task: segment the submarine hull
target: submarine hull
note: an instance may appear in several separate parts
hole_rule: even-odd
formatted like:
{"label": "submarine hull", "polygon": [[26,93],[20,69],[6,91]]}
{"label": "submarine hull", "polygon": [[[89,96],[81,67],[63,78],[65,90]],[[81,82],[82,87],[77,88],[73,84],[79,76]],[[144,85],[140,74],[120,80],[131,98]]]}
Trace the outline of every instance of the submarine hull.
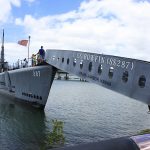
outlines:
{"label": "submarine hull", "polygon": [[36,66],[32,67],[24,68],[8,71],[1,73],[0,74],[0,93],[14,97],[18,100],[21,101],[29,103],[36,107],[44,108],[46,104],[50,89],[57,69],[50,65],[44,65],[42,66]]}

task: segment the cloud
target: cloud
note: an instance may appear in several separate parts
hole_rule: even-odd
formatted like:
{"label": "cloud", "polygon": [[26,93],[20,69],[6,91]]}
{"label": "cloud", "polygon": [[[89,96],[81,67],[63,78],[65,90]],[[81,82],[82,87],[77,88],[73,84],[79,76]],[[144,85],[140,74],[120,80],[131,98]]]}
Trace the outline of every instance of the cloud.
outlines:
{"label": "cloud", "polygon": [[21,0],[9,0],[9,2],[13,5],[17,7],[20,7],[21,5]]}
{"label": "cloud", "polygon": [[28,54],[28,48],[23,46],[21,46],[15,43],[7,42],[7,44],[6,42],[4,46],[5,52],[5,60],[9,62],[9,64],[12,64],[19,60],[24,60],[22,59],[27,58]]}
{"label": "cloud", "polygon": [[16,18],[16,25],[25,27],[26,35],[31,35],[31,52],[33,53],[37,51],[42,44],[46,49],[52,48],[59,49],[67,49],[78,50],[116,55],[141,59],[150,60],[150,56],[149,52],[150,42],[150,4],[148,1],[118,0],[120,1],[108,0],[90,0],[88,1],[83,1],[78,9],[72,11],[67,13],[56,15],[51,15],[39,18],[35,18],[31,15],[27,15],[23,18]]}
{"label": "cloud", "polygon": [[2,25],[2,24],[7,22],[7,20],[8,22],[11,16],[12,18],[11,14],[12,6],[20,7],[21,3],[21,1],[19,0],[0,0],[0,11],[1,9],[0,18],[0,25]]}
{"label": "cloud", "polygon": [[[11,19],[12,21],[13,16],[12,15],[12,8],[13,6],[17,7],[21,7],[21,4],[22,0],[0,0],[0,11],[1,9],[0,18],[0,26],[4,25],[4,23],[8,23]],[[29,3],[32,3],[36,0],[24,0]]]}
{"label": "cloud", "polygon": [[10,3],[6,0],[7,1],[1,0],[0,1],[1,10],[0,17],[0,24],[3,24],[1,23],[6,22],[6,19],[7,21],[9,14],[10,16],[11,7]]}
{"label": "cloud", "polygon": [[36,0],[26,0],[26,1],[31,3],[35,1]]}

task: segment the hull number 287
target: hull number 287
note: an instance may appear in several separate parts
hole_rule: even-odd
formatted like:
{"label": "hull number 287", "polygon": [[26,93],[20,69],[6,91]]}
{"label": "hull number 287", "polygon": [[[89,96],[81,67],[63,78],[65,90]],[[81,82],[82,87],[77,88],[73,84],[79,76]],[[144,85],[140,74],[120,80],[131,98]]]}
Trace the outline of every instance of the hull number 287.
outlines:
{"label": "hull number 287", "polygon": [[36,77],[40,77],[40,71],[33,71],[33,76]]}

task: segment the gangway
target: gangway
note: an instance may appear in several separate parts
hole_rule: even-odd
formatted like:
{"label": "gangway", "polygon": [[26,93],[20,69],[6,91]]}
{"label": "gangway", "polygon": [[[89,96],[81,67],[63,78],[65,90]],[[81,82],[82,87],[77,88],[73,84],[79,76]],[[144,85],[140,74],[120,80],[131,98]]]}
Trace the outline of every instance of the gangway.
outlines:
{"label": "gangway", "polygon": [[54,50],[50,49],[46,51],[46,62],[51,65],[66,72],[74,74],[86,80],[97,84],[102,86],[106,88],[117,92],[127,96],[145,103],[150,107],[150,62],[134,59],[116,56],[100,54],[84,52],[77,51],[59,50]]}

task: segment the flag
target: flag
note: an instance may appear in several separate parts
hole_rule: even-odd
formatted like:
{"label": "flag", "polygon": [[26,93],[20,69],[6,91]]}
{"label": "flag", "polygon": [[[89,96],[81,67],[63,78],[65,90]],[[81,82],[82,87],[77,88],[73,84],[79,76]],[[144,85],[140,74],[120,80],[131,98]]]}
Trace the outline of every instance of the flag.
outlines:
{"label": "flag", "polygon": [[27,46],[28,40],[20,40],[22,41],[18,41],[18,45],[19,44],[23,46]]}

